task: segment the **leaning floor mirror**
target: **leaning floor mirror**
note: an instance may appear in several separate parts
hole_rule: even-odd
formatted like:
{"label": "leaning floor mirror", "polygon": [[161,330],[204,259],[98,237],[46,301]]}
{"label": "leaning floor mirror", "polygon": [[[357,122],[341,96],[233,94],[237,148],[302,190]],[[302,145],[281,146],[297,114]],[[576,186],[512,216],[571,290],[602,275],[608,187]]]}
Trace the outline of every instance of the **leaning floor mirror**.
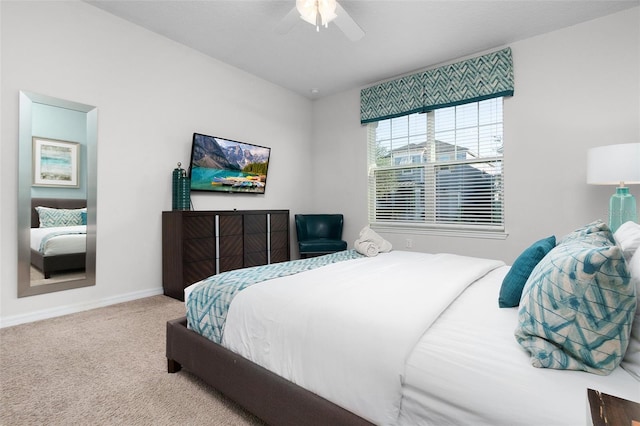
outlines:
{"label": "leaning floor mirror", "polygon": [[19,109],[18,220],[18,297],[30,296],[95,285],[96,248],[97,156],[97,107],[29,92],[21,91]]}

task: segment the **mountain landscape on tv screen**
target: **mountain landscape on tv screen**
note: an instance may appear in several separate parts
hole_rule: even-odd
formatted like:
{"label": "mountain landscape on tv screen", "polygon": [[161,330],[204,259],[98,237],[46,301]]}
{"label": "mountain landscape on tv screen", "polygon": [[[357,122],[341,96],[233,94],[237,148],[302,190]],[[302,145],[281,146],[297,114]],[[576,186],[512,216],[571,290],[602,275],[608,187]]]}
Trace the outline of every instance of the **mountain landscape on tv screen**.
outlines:
{"label": "mountain landscape on tv screen", "polygon": [[197,190],[203,190],[233,192],[264,192],[270,149],[266,148],[199,134],[195,134],[191,162],[191,188]]}
{"label": "mountain landscape on tv screen", "polygon": [[220,143],[213,137],[208,137],[200,137],[194,148],[193,157],[193,164],[199,167],[234,170],[241,170],[249,164],[256,163],[264,163],[268,161],[268,149],[248,145],[237,142],[233,142],[221,141]]}

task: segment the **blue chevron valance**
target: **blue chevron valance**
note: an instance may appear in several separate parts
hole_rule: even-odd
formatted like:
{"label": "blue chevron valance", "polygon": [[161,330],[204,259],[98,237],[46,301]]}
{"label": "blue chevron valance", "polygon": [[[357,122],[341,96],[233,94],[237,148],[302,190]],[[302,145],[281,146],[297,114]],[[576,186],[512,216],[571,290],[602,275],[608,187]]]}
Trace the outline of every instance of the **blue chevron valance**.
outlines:
{"label": "blue chevron valance", "polygon": [[511,49],[507,48],[489,54],[403,77],[366,88],[361,90],[361,124],[373,122],[418,112],[422,112],[502,96],[512,96],[514,91]]}

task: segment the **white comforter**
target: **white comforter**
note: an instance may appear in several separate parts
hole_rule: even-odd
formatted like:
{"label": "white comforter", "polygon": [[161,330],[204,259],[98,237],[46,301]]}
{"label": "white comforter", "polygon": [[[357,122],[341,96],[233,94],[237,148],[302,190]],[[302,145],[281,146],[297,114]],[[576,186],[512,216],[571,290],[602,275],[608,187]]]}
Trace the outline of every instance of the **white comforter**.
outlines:
{"label": "white comforter", "polygon": [[87,225],[79,225],[75,226],[66,226],[43,228],[31,228],[31,250],[40,251],[40,244],[43,238],[52,233],[69,231],[69,234],[61,235],[49,239],[46,243],[44,249],[41,253],[45,256],[53,256],[61,254],[84,253],[87,249]]}
{"label": "white comforter", "polygon": [[50,256],[66,254],[83,253],[86,251],[86,225],[76,225],[78,226],[58,227],[31,228],[31,233],[30,248],[36,251],[40,251],[41,242],[48,234],[57,232],[70,231],[71,233],[64,235],[59,235],[47,241],[43,251],[41,253],[46,256]]}
{"label": "white comforter", "polygon": [[530,356],[516,341],[514,334],[518,319],[518,308],[498,308],[498,296],[501,284],[508,266],[491,272],[464,292],[446,311],[420,340],[407,361],[403,391],[402,409],[399,425],[406,426],[424,425],[515,426],[571,426],[591,424],[588,420],[587,388],[591,388],[619,397],[635,401],[640,401],[640,383],[619,366],[607,377],[581,371],[559,370],[535,368],[531,365]]}
{"label": "white comforter", "polygon": [[406,361],[417,342],[428,328],[459,294],[472,283],[492,270],[504,264],[499,261],[446,254],[431,254],[395,251],[374,257],[333,264],[304,273],[304,281],[298,276],[289,276],[257,284],[240,292],[233,301],[229,310],[222,344],[232,350],[282,376],[377,424],[395,424],[398,419]]}

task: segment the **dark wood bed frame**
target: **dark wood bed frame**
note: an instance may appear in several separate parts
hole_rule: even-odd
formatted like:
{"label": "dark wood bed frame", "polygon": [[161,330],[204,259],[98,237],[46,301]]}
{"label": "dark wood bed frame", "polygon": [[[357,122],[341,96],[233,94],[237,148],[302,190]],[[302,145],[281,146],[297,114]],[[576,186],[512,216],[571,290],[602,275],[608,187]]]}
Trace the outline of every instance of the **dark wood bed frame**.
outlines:
{"label": "dark wood bed frame", "polygon": [[283,378],[187,328],[187,318],[183,317],[167,322],[166,353],[169,373],[176,373],[183,367],[262,420],[271,425],[339,426],[343,425],[347,426],[371,425],[371,423],[319,396]]}
{"label": "dark wood bed frame", "polygon": [[[41,271],[45,278],[50,278],[52,273],[56,272],[85,269],[86,263],[86,253],[79,253],[51,256],[43,256],[39,251],[31,249],[31,264]],[[73,209],[86,207],[86,199],[68,199],[46,198],[31,198],[31,228],[35,228],[39,227],[39,217],[35,207],[39,206],[55,208]]]}

